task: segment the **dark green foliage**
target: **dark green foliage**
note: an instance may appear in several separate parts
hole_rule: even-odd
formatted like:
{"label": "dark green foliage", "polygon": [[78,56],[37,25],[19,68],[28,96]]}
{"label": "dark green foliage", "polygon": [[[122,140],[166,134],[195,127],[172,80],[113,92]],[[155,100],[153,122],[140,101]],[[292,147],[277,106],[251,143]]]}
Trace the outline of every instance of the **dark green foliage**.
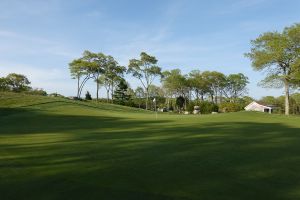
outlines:
{"label": "dark green foliage", "polygon": [[[129,103],[130,97],[131,96],[127,94],[128,86],[125,80],[123,78],[119,83],[116,90],[114,94],[114,102],[121,105],[127,105],[125,104]],[[132,103],[129,104],[132,105]]]}
{"label": "dark green foliage", "polygon": [[182,109],[184,105],[185,101],[185,98],[182,96],[180,96],[176,98],[176,105],[180,108],[178,109]]}
{"label": "dark green foliage", "polygon": [[88,90],[85,95],[85,100],[92,100],[91,94],[90,94]]}
{"label": "dark green foliage", "polygon": [[202,101],[197,104],[198,105],[200,106],[200,113],[203,114],[211,114],[213,112],[218,112],[218,105],[212,102],[204,101]]}

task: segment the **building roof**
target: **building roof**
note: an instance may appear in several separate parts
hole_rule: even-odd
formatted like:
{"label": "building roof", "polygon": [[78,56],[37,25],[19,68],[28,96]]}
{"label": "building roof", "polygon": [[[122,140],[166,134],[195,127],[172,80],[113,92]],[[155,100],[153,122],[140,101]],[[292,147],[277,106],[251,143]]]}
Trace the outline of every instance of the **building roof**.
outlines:
{"label": "building roof", "polygon": [[267,109],[271,109],[273,108],[268,106],[262,105],[254,101],[252,102],[244,108],[246,109],[244,110],[248,110],[252,108],[260,108]]}

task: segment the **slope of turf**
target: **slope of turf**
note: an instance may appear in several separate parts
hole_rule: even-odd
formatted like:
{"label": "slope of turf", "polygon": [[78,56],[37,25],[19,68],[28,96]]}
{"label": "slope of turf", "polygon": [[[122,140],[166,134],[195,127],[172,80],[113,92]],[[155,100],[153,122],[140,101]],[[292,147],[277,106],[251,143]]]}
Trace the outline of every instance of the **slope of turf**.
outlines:
{"label": "slope of turf", "polygon": [[178,199],[231,200],[240,199],[244,200],[263,199],[300,199],[300,118],[247,112],[213,115],[191,116],[159,114],[157,121],[153,113],[115,105],[79,102],[58,98],[40,97],[7,93],[0,93],[0,200],[11,199],[111,199],[115,200],[156,199]]}

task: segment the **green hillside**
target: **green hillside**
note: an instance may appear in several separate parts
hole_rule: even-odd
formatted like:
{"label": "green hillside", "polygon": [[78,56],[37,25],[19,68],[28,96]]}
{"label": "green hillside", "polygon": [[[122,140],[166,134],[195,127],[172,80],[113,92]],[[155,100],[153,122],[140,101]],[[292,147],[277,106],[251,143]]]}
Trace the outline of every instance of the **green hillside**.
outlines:
{"label": "green hillside", "polygon": [[159,113],[157,120],[154,113],[126,107],[101,103],[79,102],[61,98],[24,95],[11,93],[0,93],[0,200],[29,199],[104,199],[121,200],[174,199],[235,200],[296,199],[300,199],[300,118],[297,117],[244,112],[236,113],[198,116],[190,115],[172,115]]}

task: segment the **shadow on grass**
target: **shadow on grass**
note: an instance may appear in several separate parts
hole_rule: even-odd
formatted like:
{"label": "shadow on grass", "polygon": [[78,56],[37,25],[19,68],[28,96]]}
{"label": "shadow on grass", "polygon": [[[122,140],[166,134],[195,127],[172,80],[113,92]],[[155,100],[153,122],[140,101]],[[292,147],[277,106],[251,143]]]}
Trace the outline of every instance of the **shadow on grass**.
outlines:
{"label": "shadow on grass", "polygon": [[[230,200],[241,199],[245,200],[262,199],[300,199],[300,129],[277,123],[252,123],[224,121],[186,125],[177,125],[176,121],[160,120],[156,121],[130,120],[113,117],[48,115],[43,113],[21,110],[28,119],[19,118],[8,111],[6,117],[1,118],[0,165],[0,189],[1,199],[129,199],[181,199]],[[11,112],[20,113],[15,110]]]}
{"label": "shadow on grass", "polygon": [[112,130],[116,128],[126,130],[127,129],[143,127],[152,126],[153,124],[157,124],[169,122],[166,120],[132,120],[118,117],[96,116],[67,115],[51,114],[41,111],[33,109],[21,108],[0,108],[0,134],[21,134],[48,133],[77,132],[82,130],[87,131],[94,131],[101,132],[101,130],[110,128]]}

